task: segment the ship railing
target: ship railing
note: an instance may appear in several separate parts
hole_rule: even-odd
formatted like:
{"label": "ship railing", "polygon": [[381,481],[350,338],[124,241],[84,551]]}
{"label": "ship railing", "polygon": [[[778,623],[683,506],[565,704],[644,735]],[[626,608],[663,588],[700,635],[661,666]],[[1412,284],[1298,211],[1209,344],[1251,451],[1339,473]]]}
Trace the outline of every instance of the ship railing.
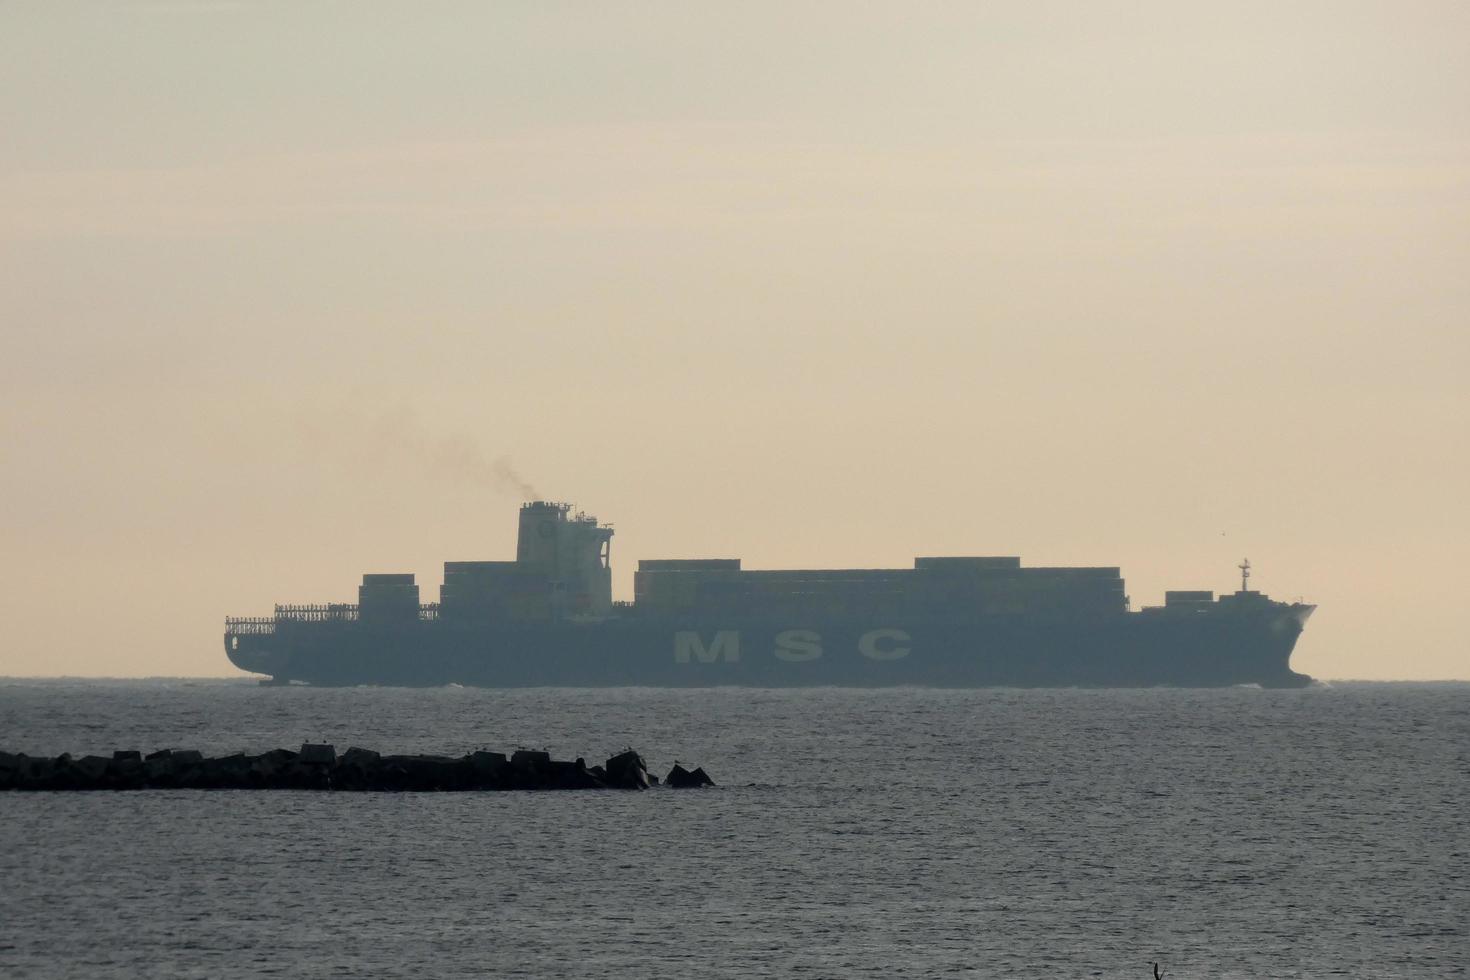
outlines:
{"label": "ship railing", "polygon": [[[360,607],[355,604],[278,604],[275,608],[275,614],[270,617],[226,617],[226,633],[232,635],[273,635],[279,623],[354,622],[360,620]],[[433,621],[438,619],[440,614],[440,603],[419,605],[417,616],[421,621]]]}
{"label": "ship railing", "polygon": [[275,620],[280,621],[307,622],[356,621],[360,614],[360,608],[357,604],[337,603],[325,604],[276,604],[275,609]]}
{"label": "ship railing", "polygon": [[226,617],[226,634],[231,636],[248,635],[269,635],[275,632],[276,620],[272,617]]}

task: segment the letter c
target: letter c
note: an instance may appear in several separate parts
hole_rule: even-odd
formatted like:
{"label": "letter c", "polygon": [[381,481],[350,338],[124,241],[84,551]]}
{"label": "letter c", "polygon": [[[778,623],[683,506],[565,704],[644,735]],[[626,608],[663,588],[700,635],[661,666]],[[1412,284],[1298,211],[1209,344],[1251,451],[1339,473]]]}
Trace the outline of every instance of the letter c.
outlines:
{"label": "letter c", "polygon": [[881,661],[897,660],[908,656],[911,651],[910,647],[897,645],[880,647],[881,641],[891,641],[895,644],[905,644],[911,641],[909,634],[903,630],[893,629],[878,629],[863,634],[858,643],[859,651],[862,655],[872,660]]}

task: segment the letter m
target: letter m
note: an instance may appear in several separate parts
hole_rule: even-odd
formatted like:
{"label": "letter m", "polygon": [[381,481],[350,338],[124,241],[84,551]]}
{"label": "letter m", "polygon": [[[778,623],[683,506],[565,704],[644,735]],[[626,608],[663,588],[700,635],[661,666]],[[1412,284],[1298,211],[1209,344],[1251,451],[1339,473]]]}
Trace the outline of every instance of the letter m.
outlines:
{"label": "letter m", "polygon": [[675,633],[674,640],[675,659],[677,663],[715,663],[722,659],[726,662],[735,662],[740,660],[740,635],[738,631],[717,631],[707,647],[697,631],[680,631]]}

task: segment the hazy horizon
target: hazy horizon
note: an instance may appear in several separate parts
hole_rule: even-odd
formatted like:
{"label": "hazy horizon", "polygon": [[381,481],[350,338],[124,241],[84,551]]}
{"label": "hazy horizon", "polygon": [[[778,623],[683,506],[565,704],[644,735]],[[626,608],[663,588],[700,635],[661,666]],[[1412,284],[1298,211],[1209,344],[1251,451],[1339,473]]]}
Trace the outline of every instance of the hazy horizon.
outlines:
{"label": "hazy horizon", "polygon": [[1178,587],[1233,591],[1246,556],[1262,591],[1319,603],[1291,663],[1316,678],[1470,679],[1462,610],[1470,521],[1470,275],[1470,6],[1452,2],[1245,4],[1195,9],[1165,3],[853,5],[271,4],[141,2],[10,5],[0,22],[0,480],[5,568],[0,676],[236,676],[220,644],[225,615],[269,615],[274,602],[351,601],[362,572],[412,571],[432,602],[445,560],[512,558],[517,502],[528,492],[566,500],[613,524],[614,595],[628,599],[638,558],[740,556],[748,567],[907,567],[918,554],[1011,554],[1030,564],[1120,565],[1135,609]]}

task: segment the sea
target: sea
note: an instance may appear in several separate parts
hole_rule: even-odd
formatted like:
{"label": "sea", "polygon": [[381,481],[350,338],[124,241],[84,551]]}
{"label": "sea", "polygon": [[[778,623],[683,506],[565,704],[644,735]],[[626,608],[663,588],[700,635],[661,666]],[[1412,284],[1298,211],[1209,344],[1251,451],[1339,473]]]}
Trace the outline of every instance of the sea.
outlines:
{"label": "sea", "polygon": [[155,679],[130,681],[0,680],[0,749],[40,756],[187,747],[218,755],[320,742],[400,753],[543,748],[591,763],[633,746],[659,774],[676,762],[703,766],[719,785],[700,791],[463,793],[176,791],[0,794],[0,978],[466,977],[615,978],[878,977],[1152,978],[1263,978],[1444,978],[1470,975],[1470,684],[1331,683],[1301,690],[416,689],[261,687],[249,681]]}

